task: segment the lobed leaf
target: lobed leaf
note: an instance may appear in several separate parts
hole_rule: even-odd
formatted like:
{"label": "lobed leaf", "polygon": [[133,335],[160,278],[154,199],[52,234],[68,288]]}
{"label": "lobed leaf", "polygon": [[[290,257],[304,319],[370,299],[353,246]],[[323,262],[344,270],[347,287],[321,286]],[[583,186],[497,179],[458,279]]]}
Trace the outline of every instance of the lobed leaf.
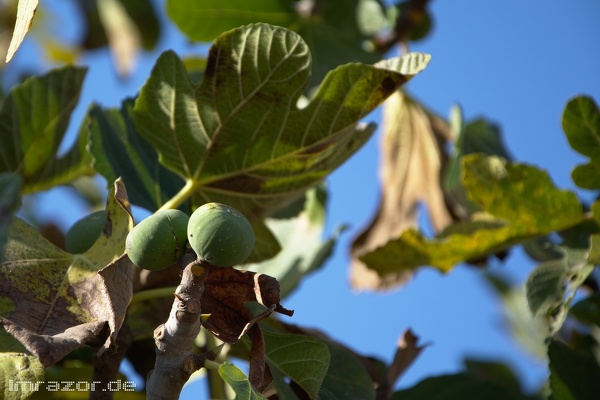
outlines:
{"label": "lobed leaf", "polygon": [[134,107],[134,117],[139,133],[158,150],[160,162],[186,179],[182,194],[196,194],[195,203],[200,204],[210,200],[228,204],[251,216],[262,213],[295,197],[307,188],[316,184],[357,150],[373,132],[374,126],[357,126],[357,122],[427,64],[429,56],[412,53],[396,61],[374,66],[355,64],[345,65],[328,74],[312,101],[301,110],[296,105],[308,82],[311,62],[308,48],[299,36],[288,30],[263,24],[255,24],[230,31],[220,36],[211,48],[203,81],[198,88],[193,84],[182,63],[174,53],[166,52],[159,59],[150,77],[142,89]]}

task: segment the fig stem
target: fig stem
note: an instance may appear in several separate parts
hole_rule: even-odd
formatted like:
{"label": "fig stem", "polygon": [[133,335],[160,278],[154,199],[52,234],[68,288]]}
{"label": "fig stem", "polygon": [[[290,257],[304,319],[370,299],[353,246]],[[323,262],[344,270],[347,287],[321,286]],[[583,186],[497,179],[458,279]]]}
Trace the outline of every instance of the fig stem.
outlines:
{"label": "fig stem", "polygon": [[202,185],[192,179],[188,179],[185,184],[180,190],[179,192],[175,194],[172,198],[165,202],[157,211],[165,209],[175,209],[177,208],[197,191],[198,188]]}

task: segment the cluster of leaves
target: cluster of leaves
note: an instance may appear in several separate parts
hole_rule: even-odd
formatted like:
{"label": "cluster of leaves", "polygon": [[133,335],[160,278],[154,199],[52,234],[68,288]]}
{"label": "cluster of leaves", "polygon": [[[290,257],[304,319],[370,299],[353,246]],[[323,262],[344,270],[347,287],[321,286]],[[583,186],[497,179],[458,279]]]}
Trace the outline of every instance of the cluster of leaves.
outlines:
{"label": "cluster of leaves", "polygon": [[[232,318],[209,318],[204,325],[226,341],[236,343],[221,354],[218,374],[240,398],[261,398],[276,394],[279,399],[316,398],[401,399],[460,398],[536,399],[522,392],[517,378],[503,365],[472,360],[465,363],[465,373],[429,378],[412,388],[394,392],[396,380],[424,348],[410,331],[403,333],[391,365],[356,354],[322,334],[273,319],[261,321],[261,339],[254,329],[238,341],[245,324],[291,292],[305,275],[324,264],[338,236],[321,241],[326,199],[321,182],[366,142],[376,127],[357,123],[385,99],[381,203],[372,224],[353,241],[351,271],[355,288],[381,289],[402,285],[415,270],[428,265],[448,273],[460,262],[483,264],[488,257],[501,257],[514,246],[522,246],[538,264],[528,280],[525,296],[531,313],[546,323],[538,343],[548,358],[552,398],[595,398],[599,365],[594,350],[598,342],[598,297],[593,274],[599,261],[600,204],[583,204],[574,193],[556,188],[547,174],[534,166],[513,162],[496,127],[483,119],[465,122],[457,108],[448,122],[397,89],[426,66],[429,56],[411,53],[388,61],[378,61],[393,45],[426,36],[431,25],[425,1],[413,0],[385,8],[377,0],[220,2],[166,0],[166,14],[191,41],[214,41],[207,59],[198,65],[169,51],[162,54],[136,99],[126,99],[119,110],[90,105],[73,147],[59,156],[58,148],[67,129],[86,74],[85,68],[65,67],[16,85],[0,105],[0,277],[0,320],[4,330],[0,331],[0,384],[7,399],[18,394],[8,391],[8,380],[33,382],[64,374],[76,360],[89,377],[127,357],[143,377],[154,363],[152,332],[167,317],[179,271],[141,272],[122,258],[125,236],[132,226],[131,203],[153,212],[162,208],[180,208],[188,212],[208,200],[231,204],[250,218],[257,235],[256,247],[246,268],[274,276],[279,284],[265,294],[278,294],[266,303],[245,308]],[[43,237],[37,230],[15,216],[23,196],[76,182],[79,177],[99,174],[111,183],[106,230],[85,254],[71,255]],[[81,1],[88,30],[79,48],[112,47],[118,73],[130,72],[137,42],[148,48],[155,46],[161,27],[147,1]],[[572,147],[591,160],[573,170],[573,180],[580,188],[598,190],[600,113],[594,99],[579,97],[566,104],[562,125]],[[205,302],[214,315],[229,313],[225,300],[233,292],[261,292],[252,279],[232,287],[208,280]],[[272,384],[263,394],[229,358],[260,359],[269,366]],[[417,208],[425,202],[435,231],[430,237],[417,227]],[[199,351],[212,350],[214,339],[203,330],[197,345]],[[510,288],[498,279],[490,279],[503,297],[513,296]],[[105,361],[117,341],[122,352],[111,361]],[[238,303],[261,299],[241,296]],[[233,333],[227,335],[228,324],[235,320]],[[125,34],[131,41],[114,40]]]}
{"label": "cluster of leaves", "polygon": [[[11,391],[8,381],[40,382],[57,367],[67,368],[73,360],[88,361],[94,381],[108,365],[117,342],[120,350],[112,364],[127,356],[142,376],[153,365],[134,355],[138,351],[153,354],[146,346],[154,328],[165,320],[179,272],[147,273],[136,268],[123,256],[125,237],[133,225],[130,204],[153,210],[179,207],[188,211],[209,200],[234,205],[252,220],[258,241],[251,262],[263,262],[282,283],[283,294],[289,293],[306,273],[320,266],[328,256],[336,238],[321,242],[326,195],[319,186],[325,177],[361,147],[375,129],[357,122],[428,64],[428,55],[413,54],[372,64],[344,64],[327,75],[301,108],[297,104],[311,87],[311,54],[303,38],[287,29],[262,23],[232,29],[214,40],[200,83],[173,51],[162,54],[138,96],[116,110],[92,105],[81,125],[75,145],[59,156],[58,148],[66,132],[86,74],[86,68],[65,67],[28,79],[11,90],[0,107],[2,122],[0,169],[3,183],[2,232],[2,360],[0,364],[5,398],[30,396],[27,390]],[[264,335],[245,328],[253,317],[244,304],[251,299],[278,310],[279,286],[275,280],[227,271],[208,277],[202,306],[212,315],[203,324],[225,342],[236,342],[243,331],[252,345],[240,341],[231,353],[253,361],[265,357],[279,392],[301,390],[314,397],[323,392],[341,398],[351,387],[365,399],[374,396],[371,380],[352,353],[329,340],[318,340],[299,327],[263,325]],[[113,183],[106,206],[107,222],[101,237],[84,254],[70,254],[45,238],[34,227],[14,215],[23,196],[71,183],[77,178],[98,173]],[[262,396],[253,386],[253,376],[246,378],[237,367],[224,361],[218,371],[238,395]],[[301,253],[293,241],[308,242]],[[286,376],[291,379],[292,387],[287,389]]]}

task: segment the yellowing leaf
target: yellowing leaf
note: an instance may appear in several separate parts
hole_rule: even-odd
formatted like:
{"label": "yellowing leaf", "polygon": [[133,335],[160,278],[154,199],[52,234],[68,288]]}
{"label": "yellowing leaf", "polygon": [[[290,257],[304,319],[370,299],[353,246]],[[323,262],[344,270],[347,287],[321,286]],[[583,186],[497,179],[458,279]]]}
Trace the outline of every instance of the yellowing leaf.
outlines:
{"label": "yellowing leaf", "polygon": [[443,144],[451,138],[447,124],[440,119],[430,114],[405,94],[398,91],[387,100],[384,106],[384,128],[381,146],[381,165],[380,169],[381,191],[381,199],[376,215],[369,225],[355,240],[352,245],[351,282],[355,289],[380,289],[400,284],[412,275],[407,271],[399,271],[387,274],[384,278],[365,266],[360,257],[397,238],[406,230],[417,226],[418,210],[419,204],[426,204],[434,229],[438,232],[452,222],[452,217],[445,202],[440,178],[445,159]]}

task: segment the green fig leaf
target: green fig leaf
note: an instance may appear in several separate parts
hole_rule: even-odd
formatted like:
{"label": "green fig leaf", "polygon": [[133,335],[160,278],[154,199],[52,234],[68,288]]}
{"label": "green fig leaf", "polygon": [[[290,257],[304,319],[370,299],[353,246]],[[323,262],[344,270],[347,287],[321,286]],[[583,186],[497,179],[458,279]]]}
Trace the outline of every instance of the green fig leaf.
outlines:
{"label": "green fig leaf", "polygon": [[239,368],[232,364],[225,361],[219,368],[218,371],[223,380],[232,388],[235,394],[235,400],[267,400],[267,398],[254,388],[247,377]]}
{"label": "green fig leaf", "polygon": [[359,64],[345,65],[328,74],[312,101],[302,110],[296,105],[310,77],[310,56],[308,48],[298,35],[285,29],[262,24],[255,24],[230,31],[220,36],[211,48],[203,81],[198,87],[194,85],[179,58],[172,52],[163,53],[141,91],[134,108],[134,118],[138,132],[159,151],[159,162],[184,178],[187,183],[174,200],[175,204],[194,193],[196,205],[212,201],[227,204],[239,210],[249,218],[285,203],[303,191],[319,182],[357,150],[372,134],[374,126],[356,126],[359,121],[399,87],[424,68],[430,59],[428,55],[413,53],[371,66]]}
{"label": "green fig leaf", "polygon": [[568,102],[563,113],[562,121],[563,129],[572,148],[578,152],[590,158],[590,163],[578,166],[573,170],[572,175],[573,181],[580,187],[588,189],[600,189],[600,110],[595,102],[592,98],[585,96],[580,96],[573,99]]}
{"label": "green fig leaf", "polygon": [[93,171],[90,166],[90,160],[85,148],[88,136],[80,135],[74,146],[61,157],[56,155],[69,123],[71,114],[78,102],[82,85],[86,72],[85,68],[65,67],[50,72],[41,77],[31,77],[21,84],[15,86],[0,106],[0,119],[4,122],[0,128],[0,172],[16,172],[23,178],[23,194],[50,188],[57,185],[66,183],[83,174],[90,175]]}
{"label": "green fig leaf", "polygon": [[128,196],[131,202],[153,212],[159,208],[179,191],[184,184],[183,180],[179,176],[158,163],[158,155],[155,149],[149,144],[136,132],[133,122],[133,101],[125,100],[120,110],[114,109],[104,109],[94,104],[88,112],[88,121],[87,125],[90,137],[90,145],[89,150],[93,157],[94,168],[110,182],[121,176],[127,186]]}
{"label": "green fig leaf", "polygon": [[267,331],[263,331],[266,347],[266,355],[268,363],[272,371],[274,369],[287,376],[305,390],[310,399],[316,398],[329,367],[330,358],[330,354],[327,346],[318,340],[310,336],[293,334],[283,334]]}

